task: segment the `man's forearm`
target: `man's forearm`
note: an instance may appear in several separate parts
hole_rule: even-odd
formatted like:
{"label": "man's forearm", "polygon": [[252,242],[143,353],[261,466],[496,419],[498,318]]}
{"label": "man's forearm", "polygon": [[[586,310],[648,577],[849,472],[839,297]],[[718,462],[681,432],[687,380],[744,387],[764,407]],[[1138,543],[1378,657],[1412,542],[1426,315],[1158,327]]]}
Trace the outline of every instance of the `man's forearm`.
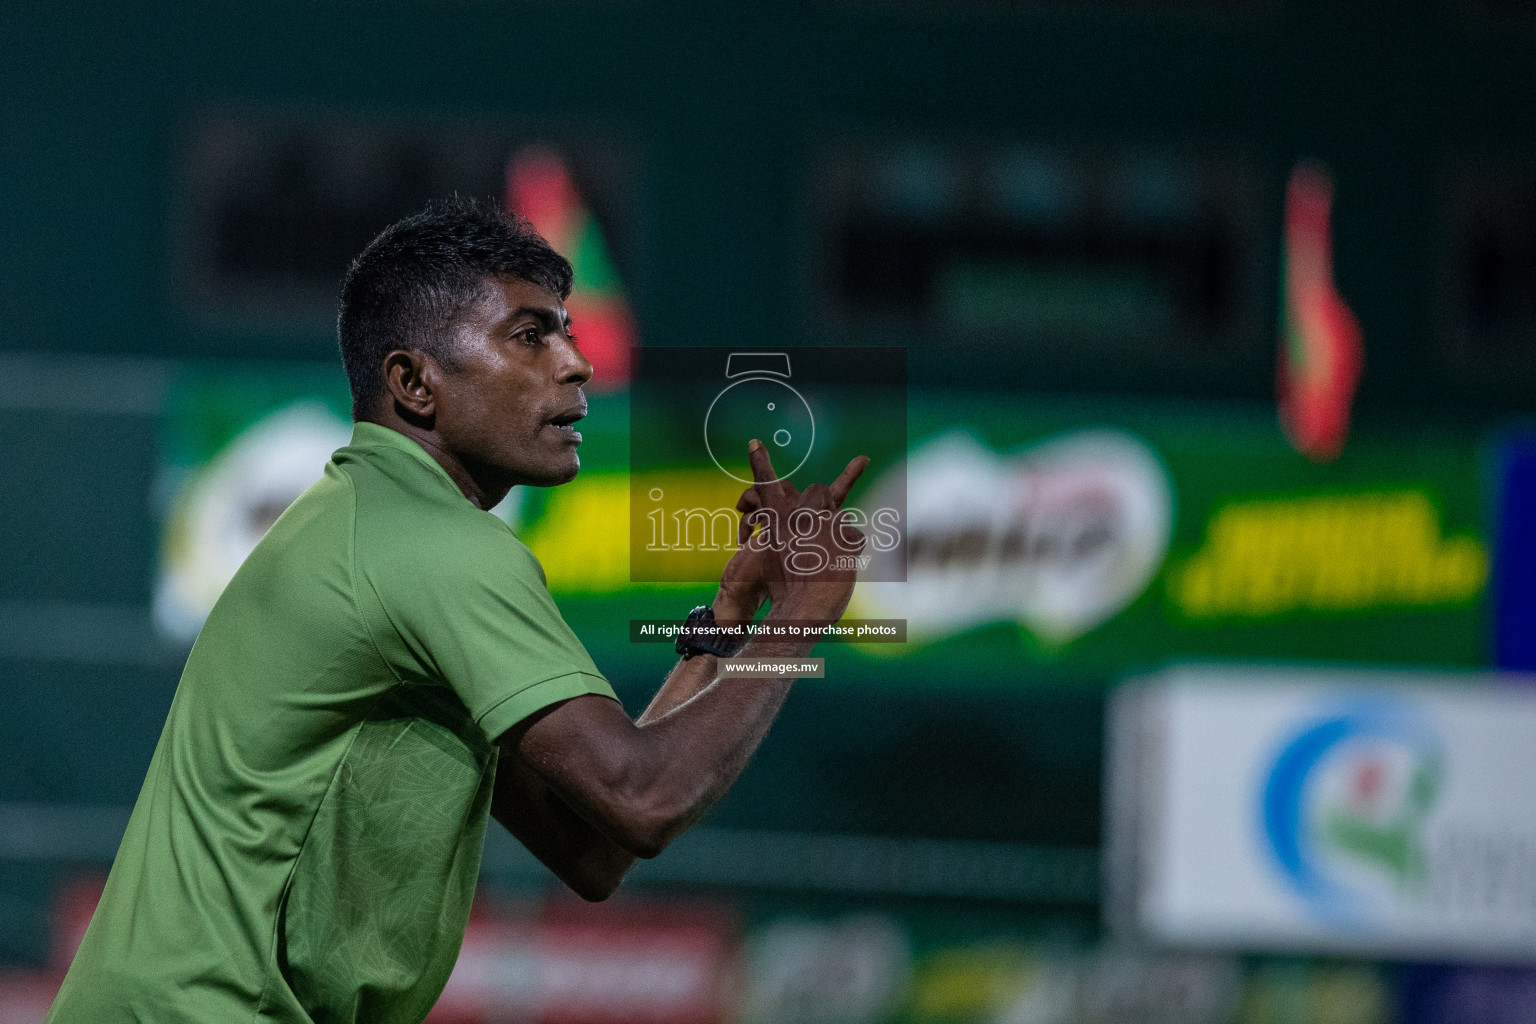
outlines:
{"label": "man's forearm", "polygon": [[[568,724],[554,715],[531,731],[520,752],[569,804],[622,847],[640,856],[652,856],[705,813],[738,777],[770,727],[791,687],[790,679],[737,677],[711,682],[672,709],[634,724],[600,719]],[[814,639],[792,641],[755,639],[743,648],[743,655],[763,657],[801,657],[813,649]],[[578,745],[563,729],[582,729],[586,742]],[[690,669],[680,679],[691,684],[700,679]],[[671,692],[682,693],[682,683]]]}
{"label": "man's forearm", "polygon": [[[640,723],[641,733],[650,749],[650,777],[644,793],[656,833],[651,839],[658,849],[707,813],[737,779],[762,742],[789,693],[793,679],[781,677],[764,678],[734,677],[727,679],[716,678],[695,696],[654,720]],[[812,645],[748,644],[741,653],[749,657],[795,657],[808,653]]]}
{"label": "man's forearm", "polygon": [[680,658],[648,706],[636,720],[637,725],[643,726],[655,721],[690,700],[713,682],[717,671],[717,661],[715,657],[705,654],[686,659]]}
{"label": "man's forearm", "polygon": [[[680,658],[645,710],[636,720],[637,725],[647,725],[690,700],[714,681],[718,668],[717,660],[713,655],[700,654],[690,658]],[[711,606],[717,622],[750,622],[757,609],[747,607],[723,590],[717,594]]]}
{"label": "man's forearm", "polygon": [[601,900],[612,894],[636,858],[576,813],[547,783],[515,758],[508,757],[498,765],[491,809],[492,816],[572,890],[587,900]]}
{"label": "man's forearm", "polygon": [[[507,756],[498,769],[492,815],[574,891],[588,900],[605,898],[614,890],[636,857],[580,815],[547,782],[513,756]],[[646,726],[690,700],[714,682],[717,661],[712,655],[700,655],[679,660],[635,725]],[[749,621],[754,611],[722,591],[711,605],[719,621]]]}

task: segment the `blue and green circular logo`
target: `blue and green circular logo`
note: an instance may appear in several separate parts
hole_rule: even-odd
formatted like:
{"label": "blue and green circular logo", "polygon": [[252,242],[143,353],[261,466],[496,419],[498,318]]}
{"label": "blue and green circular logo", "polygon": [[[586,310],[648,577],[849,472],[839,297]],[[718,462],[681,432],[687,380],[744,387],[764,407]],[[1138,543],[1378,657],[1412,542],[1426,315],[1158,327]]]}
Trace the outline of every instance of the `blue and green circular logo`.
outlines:
{"label": "blue and green circular logo", "polygon": [[1309,719],[1281,748],[1264,783],[1260,800],[1262,837],[1280,873],[1315,916],[1335,926],[1368,926],[1393,902],[1411,898],[1424,884],[1423,826],[1441,790],[1442,768],[1441,744],[1424,713],[1403,700],[1384,698],[1335,704]]}

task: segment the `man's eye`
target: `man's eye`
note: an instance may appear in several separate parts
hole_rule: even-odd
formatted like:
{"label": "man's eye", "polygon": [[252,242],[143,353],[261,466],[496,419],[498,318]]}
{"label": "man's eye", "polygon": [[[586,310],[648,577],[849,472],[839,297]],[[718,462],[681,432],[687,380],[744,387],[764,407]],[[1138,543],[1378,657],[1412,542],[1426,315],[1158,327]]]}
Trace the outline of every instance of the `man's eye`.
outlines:
{"label": "man's eye", "polygon": [[521,332],[521,337],[529,344],[537,345],[541,343],[542,337],[540,330],[535,327]]}

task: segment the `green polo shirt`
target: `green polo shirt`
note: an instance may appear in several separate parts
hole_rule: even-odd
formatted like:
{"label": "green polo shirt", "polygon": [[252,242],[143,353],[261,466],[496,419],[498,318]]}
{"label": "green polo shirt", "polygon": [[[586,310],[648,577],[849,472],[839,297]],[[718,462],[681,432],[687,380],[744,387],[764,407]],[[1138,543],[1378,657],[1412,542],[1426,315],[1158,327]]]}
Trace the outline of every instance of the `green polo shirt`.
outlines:
{"label": "green polo shirt", "polygon": [[534,711],[570,697],[614,693],[555,608],[537,560],[500,519],[473,506],[425,449],[393,430],[364,421],[325,467],[323,478],[283,513],[223,592],[193,647],[99,907],[48,1018],[48,1024],[419,1023],[435,1002],[456,960],[474,891],[496,767],[495,737]]}

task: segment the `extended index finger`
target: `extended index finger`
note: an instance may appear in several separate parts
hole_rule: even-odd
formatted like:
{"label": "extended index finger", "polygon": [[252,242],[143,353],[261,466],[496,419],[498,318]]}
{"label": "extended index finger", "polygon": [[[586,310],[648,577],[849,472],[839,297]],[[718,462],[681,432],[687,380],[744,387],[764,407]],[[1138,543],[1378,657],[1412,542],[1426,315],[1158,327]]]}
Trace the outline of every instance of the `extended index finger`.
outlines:
{"label": "extended index finger", "polygon": [[765,445],[759,440],[753,439],[748,443],[749,459],[754,479],[758,485],[778,484],[779,479],[772,465],[770,457]]}
{"label": "extended index finger", "polygon": [[865,456],[856,456],[830,486],[831,496],[836,506],[841,507],[848,494],[869,463],[869,458]]}

